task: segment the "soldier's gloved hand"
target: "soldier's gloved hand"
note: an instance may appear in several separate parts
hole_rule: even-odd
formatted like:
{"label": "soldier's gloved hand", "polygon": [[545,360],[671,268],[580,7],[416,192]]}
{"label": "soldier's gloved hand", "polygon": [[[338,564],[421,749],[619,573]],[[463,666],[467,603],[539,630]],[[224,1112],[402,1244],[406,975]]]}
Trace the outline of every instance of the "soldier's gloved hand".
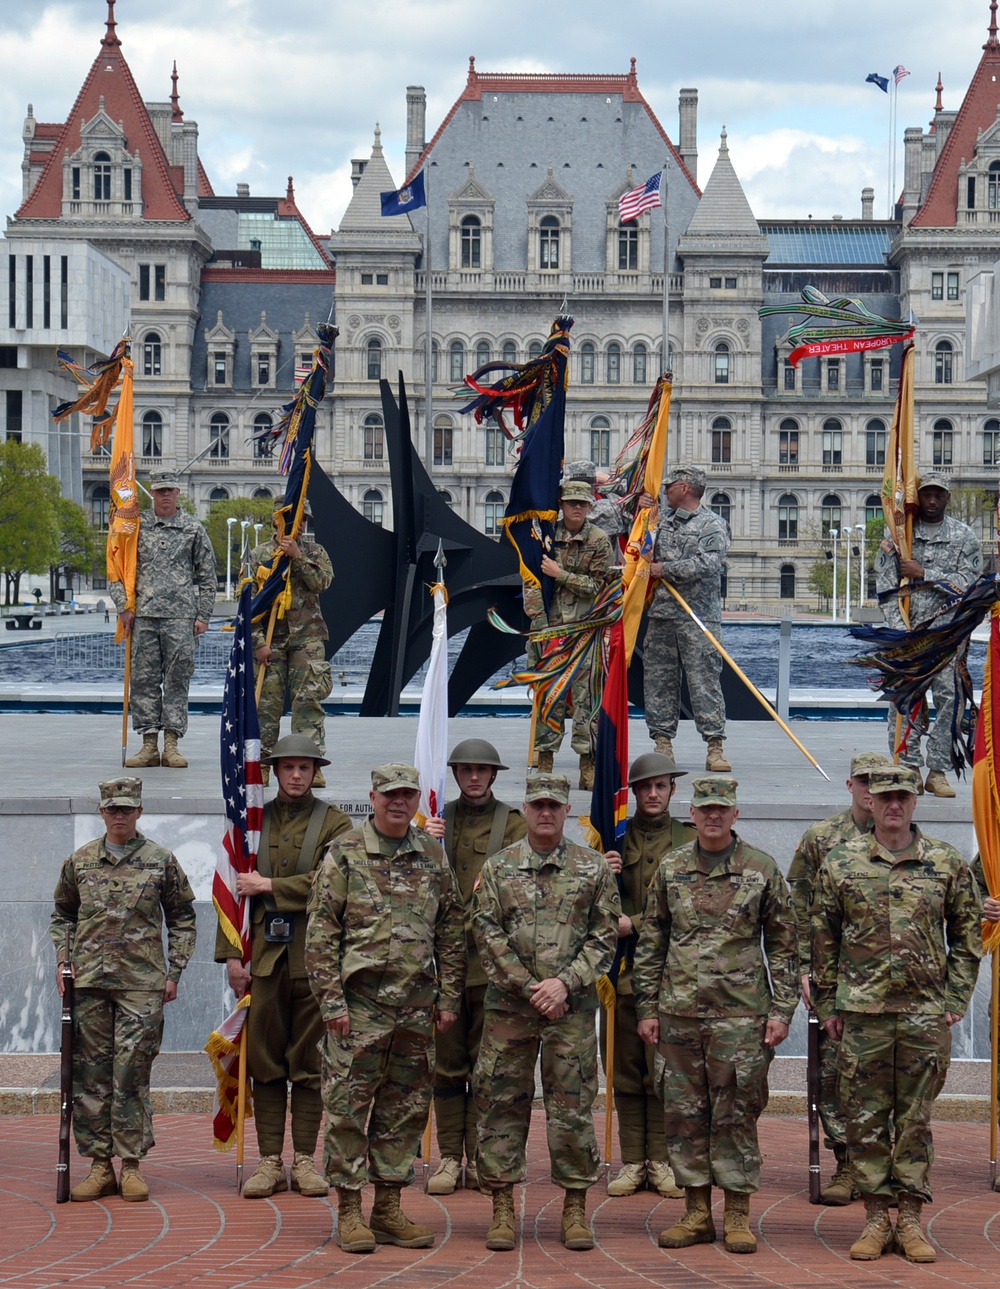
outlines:
{"label": "soldier's gloved hand", "polygon": [[433,816],[426,819],[424,826],[424,830],[431,836],[438,840],[443,840],[445,835],[445,820],[439,816]]}
{"label": "soldier's gloved hand", "polygon": [[238,999],[241,999],[250,987],[251,981],[251,975],[239,958],[228,958],[227,963],[227,975],[229,985]]}
{"label": "soldier's gloved hand", "polygon": [[617,875],[621,873],[622,869],[622,858],[620,852],[614,850],[604,851],[604,856],[607,861],[612,872]]}
{"label": "soldier's gloved hand", "polygon": [[168,980],[165,985],[163,999],[164,1004],[171,1002],[176,1000],[178,992],[178,986],[176,981]]}
{"label": "soldier's gloved hand", "polygon": [[659,1042],[659,1021],[656,1019],[645,1019],[639,1021],[637,1027],[637,1033],[644,1043],[651,1046],[657,1046]]}
{"label": "soldier's gloved hand", "polygon": [[781,1044],[787,1037],[789,1032],[789,1024],[775,1019],[768,1019],[765,1030],[764,1043],[767,1047],[774,1048]]}
{"label": "soldier's gloved hand", "polygon": [[435,1010],[434,1022],[438,1032],[443,1033],[450,1029],[454,1023],[458,1020],[458,1013],[445,1010]]}

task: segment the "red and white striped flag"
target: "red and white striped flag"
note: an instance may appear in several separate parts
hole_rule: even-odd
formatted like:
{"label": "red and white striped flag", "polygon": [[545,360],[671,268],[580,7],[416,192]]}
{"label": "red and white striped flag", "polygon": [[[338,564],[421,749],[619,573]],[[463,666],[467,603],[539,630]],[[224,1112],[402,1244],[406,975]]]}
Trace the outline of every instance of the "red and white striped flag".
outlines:
{"label": "red and white striped flag", "polygon": [[662,206],[660,194],[662,171],[653,175],[642,185],[627,192],[620,197],[619,208],[620,218],[623,223],[636,219],[643,211]]}
{"label": "red and white striped flag", "polygon": [[896,86],[905,77],[911,74],[901,63],[893,69],[893,74]]}

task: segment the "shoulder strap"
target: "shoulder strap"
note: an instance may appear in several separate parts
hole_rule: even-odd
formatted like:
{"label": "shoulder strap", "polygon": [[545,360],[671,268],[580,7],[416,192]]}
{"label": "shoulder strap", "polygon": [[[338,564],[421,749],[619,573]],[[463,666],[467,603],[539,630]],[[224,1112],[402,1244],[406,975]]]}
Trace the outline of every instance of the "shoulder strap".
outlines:
{"label": "shoulder strap", "polygon": [[498,800],[495,807],[494,816],[488,843],[487,854],[492,855],[503,849],[504,837],[511,808],[505,803]]}
{"label": "shoulder strap", "polygon": [[324,801],[316,799],[313,805],[312,811],[303,842],[296,869],[296,875],[301,875],[310,871],[314,866],[315,853],[328,810],[328,804]]}
{"label": "shoulder strap", "polygon": [[455,825],[459,798],[455,798],[451,801],[447,802],[444,808],[443,815],[445,822],[445,835],[442,843],[450,863],[453,850]]}
{"label": "shoulder strap", "polygon": [[268,877],[272,876],[270,860],[270,835],[272,815],[272,803],[268,802],[263,809],[262,822],[258,846],[257,863],[257,871],[263,876]]}

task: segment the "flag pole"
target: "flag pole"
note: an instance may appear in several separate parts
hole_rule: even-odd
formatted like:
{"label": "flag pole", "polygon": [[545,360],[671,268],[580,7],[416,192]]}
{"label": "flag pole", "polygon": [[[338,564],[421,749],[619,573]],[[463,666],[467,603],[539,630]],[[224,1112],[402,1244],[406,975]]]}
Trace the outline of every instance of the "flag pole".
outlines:
{"label": "flag pole", "polygon": [[131,628],[126,632],[125,647],[122,724],[121,743],[121,765],[125,768],[127,751],[127,726],[130,702],[131,645]]}
{"label": "flag pole", "polygon": [[428,475],[432,476],[434,457],[432,401],[433,369],[432,365],[433,351],[432,326],[432,270],[430,182],[430,167],[429,159],[424,168],[424,186],[426,217],[426,224],[424,254],[426,327],[425,332],[425,380],[424,403],[425,462]]}
{"label": "flag pole", "polygon": [[990,1104],[991,1108],[990,1133],[990,1184],[991,1190],[995,1188],[997,1173],[998,1135],[998,1037],[1000,1037],[1000,952],[995,948],[991,953],[992,983],[990,1028],[991,1032]]}
{"label": "flag pole", "polygon": [[245,1132],[247,1089],[247,1048],[248,1016],[242,1026],[239,1039],[239,1056],[237,1098],[236,1139],[236,1156],[237,1194],[242,1195],[244,1174]]}
{"label": "flag pole", "polygon": [[663,255],[663,288],[661,373],[670,372],[669,347],[669,326],[670,310],[669,299],[670,277],[669,236],[669,224],[667,200],[668,195],[667,182],[667,162],[665,159],[660,184],[663,219],[664,248]]}
{"label": "flag pole", "polygon": [[616,1004],[616,992],[613,986],[602,998],[605,1007],[606,1025],[605,1073],[606,1078],[605,1113],[605,1164],[606,1183],[610,1176],[612,1161],[612,1143],[614,1104],[614,1079]]}

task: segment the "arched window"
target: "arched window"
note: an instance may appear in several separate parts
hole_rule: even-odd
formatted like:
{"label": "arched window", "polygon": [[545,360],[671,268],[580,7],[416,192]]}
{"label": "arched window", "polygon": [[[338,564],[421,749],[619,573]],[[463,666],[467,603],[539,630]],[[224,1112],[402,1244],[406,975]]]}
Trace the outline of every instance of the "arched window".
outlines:
{"label": "arched window", "polygon": [[502,350],[502,360],[504,363],[513,364],[517,362],[517,348],[515,342],[508,340],[503,343]]}
{"label": "arched window", "polygon": [[558,219],[553,216],[544,216],[540,222],[539,267],[543,270],[555,270],[559,268],[559,246],[560,228]]}
{"label": "arched window", "polygon": [[94,154],[93,174],[94,182],[94,200],[98,202],[111,200],[111,157],[105,152],[101,151]]}
{"label": "arched window", "polygon": [[988,174],[988,205],[989,209],[1000,209],[1000,162],[996,161],[990,164]]}
{"label": "arched window", "polygon": [[588,341],[583,343],[580,347],[580,378],[582,384],[593,384],[595,380],[595,347],[593,343]]}
{"label": "arched window", "polygon": [[141,453],[142,457],[160,458],[162,454],[162,440],[163,422],[161,414],[157,411],[151,410],[144,413],[142,417],[142,449]]}
{"label": "arched window", "polygon": [[[253,431],[255,435],[261,432],[270,430],[274,424],[270,413],[263,412],[255,415],[253,422]],[[258,459],[269,457],[269,442],[267,438],[254,438],[253,445],[253,456]]]}
{"label": "arched window", "polygon": [[843,461],[843,442],[842,423],[836,418],[827,418],[824,422],[823,430],[822,461],[823,466],[841,466]]}
{"label": "arched window", "polygon": [[481,269],[481,223],[478,217],[474,215],[468,215],[461,220],[461,268],[466,269]]}
{"label": "arched window", "polygon": [[983,425],[983,464],[987,466],[1000,466],[1000,420],[991,417]]}
{"label": "arched window", "polygon": [[821,534],[823,538],[829,538],[831,529],[841,530],[843,516],[841,499],[835,494],[828,494],[823,497],[821,504]]}
{"label": "arched window", "polygon": [[949,340],[940,340],[935,347],[935,369],[934,380],[936,384],[953,384],[953,346]]}
{"label": "arched window", "polygon": [[599,416],[591,419],[590,438],[590,459],[599,467],[609,467],[611,458],[611,437],[610,422],[607,417]]}
{"label": "arched window", "polygon": [[487,341],[483,340],[476,345],[476,365],[477,369],[489,363],[491,359],[490,345]]}
{"label": "arched window", "polygon": [[161,376],[162,362],[162,343],[159,333],[151,332],[146,335],[143,344],[143,376]]}
{"label": "arched window", "polygon": [[433,455],[434,465],[441,466],[451,466],[453,462],[453,427],[451,418],[445,415],[435,418],[433,433]]}
{"label": "arched window", "polygon": [[779,429],[778,459],[779,465],[793,466],[797,467],[799,463],[799,424],[794,418],[785,418],[780,422]]}
{"label": "arched window", "polygon": [[230,496],[228,489],[222,486],[217,486],[211,490],[209,497],[210,502],[224,501],[229,500]]}
{"label": "arched window", "polygon": [[110,487],[106,484],[98,484],[93,488],[90,497],[92,524],[100,530],[107,530],[109,522],[110,500]]}
{"label": "arched window", "polygon": [[621,226],[618,231],[618,268],[625,271],[638,269],[638,230],[635,221]]}
{"label": "arched window", "polygon": [[453,509],[455,504],[453,496],[448,490],[442,489],[438,489],[437,492],[442,501],[449,509]]}
{"label": "arched window", "polygon": [[368,340],[366,348],[367,358],[367,379],[376,381],[382,378],[382,343],[379,338],[373,337]]}
{"label": "arched window", "polygon": [[732,431],[730,419],[723,417],[718,417],[713,420],[711,435],[711,460],[713,464],[730,464],[732,459]]}
{"label": "arched window", "polygon": [[366,416],[363,423],[363,459],[367,461],[382,461],[384,457],[384,427],[381,415],[373,413]]}
{"label": "arched window", "polygon": [[646,345],[640,342],[636,344],[633,350],[633,384],[645,385],[647,379],[647,359],[648,353]]}
{"label": "arched window", "polygon": [[253,498],[257,499],[273,501],[274,495],[271,489],[263,486],[256,488],[252,494]]}
{"label": "arched window", "polygon": [[532,361],[540,357],[542,352],[542,341],[534,340],[530,342],[528,349],[528,358]]}
{"label": "arched window", "polygon": [[953,424],[948,418],[940,418],[934,422],[932,441],[932,462],[934,466],[949,467],[953,464]]}
{"label": "arched window", "polygon": [[621,365],[622,353],[621,346],[615,342],[608,344],[606,359],[607,384],[618,384],[621,380]]}
{"label": "arched window", "polygon": [[209,427],[210,433],[210,445],[209,457],[213,459],[229,458],[229,443],[230,421],[228,415],[222,412],[217,412],[212,414]]}
{"label": "arched window", "polygon": [[884,513],[881,498],[878,494],[869,494],[865,501],[865,521],[866,525],[871,520],[884,517]]}
{"label": "arched window", "polygon": [[795,598],[795,584],[796,578],[794,565],[788,564],[782,564],[780,571],[780,589],[779,594],[781,599],[792,600]]}
{"label": "arched window", "polygon": [[778,504],[778,540],[796,540],[798,536],[798,505],[797,498],[792,494],[786,493],[779,497]]}
{"label": "arched window", "polygon": [[503,517],[505,506],[505,500],[502,493],[492,489],[485,497],[485,525],[484,530],[487,536],[499,536],[501,532],[501,521]]}
{"label": "arched window", "polygon": [[867,426],[865,439],[866,465],[870,467],[884,467],[885,461],[887,434],[885,422],[877,418],[870,421]]}
{"label": "arched window", "polygon": [[490,466],[504,466],[506,462],[507,440],[503,430],[497,425],[486,425],[485,430],[485,465]]}
{"label": "arched window", "polygon": [[465,373],[465,352],[462,343],[456,340],[450,345],[449,354],[449,380],[454,383],[461,383]]}
{"label": "arched window", "polygon": [[383,495],[378,489],[369,489],[364,493],[362,508],[363,515],[365,519],[377,526],[382,526],[384,518],[384,500]]}
{"label": "arched window", "polygon": [[712,495],[710,503],[710,509],[731,528],[732,508],[732,502],[729,494],[722,492],[717,492]]}
{"label": "arched window", "polygon": [[728,384],[730,380],[730,346],[725,342],[720,341],[714,347],[714,383]]}

